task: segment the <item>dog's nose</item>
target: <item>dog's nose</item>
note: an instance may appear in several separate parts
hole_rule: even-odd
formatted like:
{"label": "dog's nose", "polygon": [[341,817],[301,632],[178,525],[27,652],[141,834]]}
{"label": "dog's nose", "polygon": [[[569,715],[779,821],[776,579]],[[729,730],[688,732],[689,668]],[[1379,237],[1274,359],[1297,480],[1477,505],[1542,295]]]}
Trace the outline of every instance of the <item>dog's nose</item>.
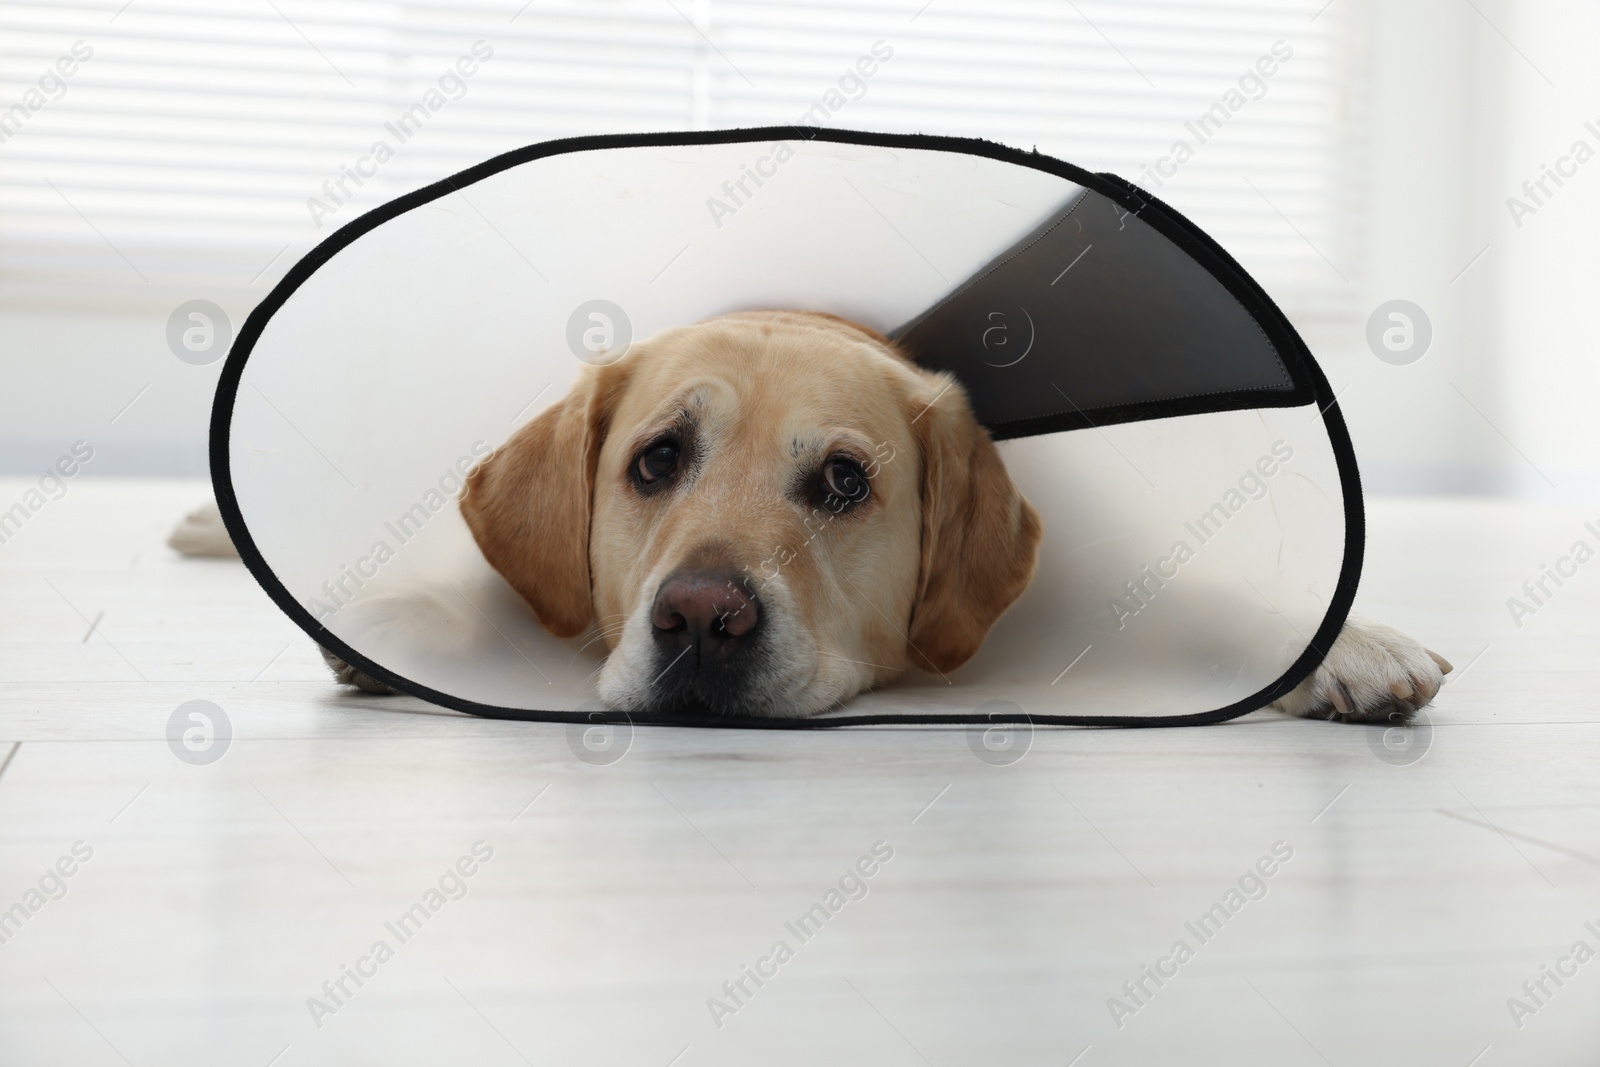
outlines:
{"label": "dog's nose", "polygon": [[674,649],[695,647],[702,663],[718,657],[726,657],[747,643],[758,627],[760,617],[756,599],[742,587],[734,573],[723,570],[680,571],[664,580],[658,590],[651,615],[656,641]]}

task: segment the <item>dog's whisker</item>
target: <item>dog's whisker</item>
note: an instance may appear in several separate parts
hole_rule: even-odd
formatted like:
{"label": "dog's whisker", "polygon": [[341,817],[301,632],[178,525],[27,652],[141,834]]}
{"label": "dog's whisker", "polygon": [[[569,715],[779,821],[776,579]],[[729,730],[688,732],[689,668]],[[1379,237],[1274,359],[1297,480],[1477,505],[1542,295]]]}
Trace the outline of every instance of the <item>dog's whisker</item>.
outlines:
{"label": "dog's whisker", "polygon": [[608,636],[616,636],[613,634],[609,634],[602,632],[584,643],[573,656],[574,660],[591,646],[597,642],[601,642]]}
{"label": "dog's whisker", "polygon": [[886,665],[878,664],[867,661],[852,659],[836,653],[822,651],[818,654],[842,660],[846,662],[862,665],[872,666],[876,668],[888,670],[895,669]]}
{"label": "dog's whisker", "polygon": [[[907,633],[899,629],[889,617],[880,610],[848,576],[843,576],[845,580],[862,598],[875,611],[894,629],[897,634],[905,639],[908,646],[915,650],[929,665],[933,666],[932,660],[916,646]],[[947,676],[935,666],[935,672],[949,684],[954,685]]]}
{"label": "dog's whisker", "polygon": [[609,637],[620,637],[625,629],[625,625],[619,625],[609,628],[600,628],[575,651],[568,664],[574,662],[592,646],[598,642],[602,642]]}

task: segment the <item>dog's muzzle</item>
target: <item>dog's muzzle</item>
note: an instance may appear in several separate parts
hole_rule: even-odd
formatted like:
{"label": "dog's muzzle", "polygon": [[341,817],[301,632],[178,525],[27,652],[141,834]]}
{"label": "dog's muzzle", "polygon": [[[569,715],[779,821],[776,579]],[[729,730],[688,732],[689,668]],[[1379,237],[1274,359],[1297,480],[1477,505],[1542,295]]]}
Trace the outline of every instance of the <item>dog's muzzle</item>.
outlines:
{"label": "dog's muzzle", "polygon": [[737,572],[722,568],[680,570],[664,579],[656,593],[650,616],[660,673],[652,686],[654,701],[663,710],[683,710],[696,705],[717,714],[736,714],[747,700],[747,684],[762,662],[762,610],[754,594],[742,586]]}

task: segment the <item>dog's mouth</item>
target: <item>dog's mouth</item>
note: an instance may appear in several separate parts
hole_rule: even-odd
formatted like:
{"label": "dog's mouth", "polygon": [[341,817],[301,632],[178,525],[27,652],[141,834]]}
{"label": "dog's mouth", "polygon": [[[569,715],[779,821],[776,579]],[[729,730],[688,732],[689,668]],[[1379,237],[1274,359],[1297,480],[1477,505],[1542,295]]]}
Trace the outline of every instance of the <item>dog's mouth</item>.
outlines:
{"label": "dog's mouth", "polygon": [[770,700],[764,697],[758,680],[766,674],[767,658],[764,649],[750,649],[739,665],[697,662],[691,649],[670,658],[658,658],[659,672],[645,696],[649,711],[667,716],[698,718],[737,718],[761,716],[770,712]]}

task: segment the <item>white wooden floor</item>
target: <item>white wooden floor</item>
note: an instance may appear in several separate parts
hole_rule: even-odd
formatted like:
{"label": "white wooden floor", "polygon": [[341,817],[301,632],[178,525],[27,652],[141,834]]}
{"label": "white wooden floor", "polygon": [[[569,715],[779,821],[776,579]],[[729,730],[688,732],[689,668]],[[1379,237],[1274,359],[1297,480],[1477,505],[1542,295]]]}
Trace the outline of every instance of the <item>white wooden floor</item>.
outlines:
{"label": "white wooden floor", "polygon": [[[483,721],[411,701],[336,693],[312,648],[234,563],[178,560],[161,543],[172,521],[207,495],[201,483],[76,481],[0,550],[0,906],[0,934],[0,1065],[629,1064],[1140,1065],[1162,1063],[1441,1067],[1594,1064],[1600,1041],[1600,962],[1569,958],[1576,941],[1600,953],[1599,562],[1583,569],[1518,630],[1504,602],[1585,533],[1583,512],[1475,501],[1376,502],[1361,610],[1412,631],[1458,665],[1425,730],[1386,739],[1382,730],[1254,715],[1226,726],[1172,731],[1038,731],[1020,762],[998,767],[976,758],[965,730],[895,729],[797,733],[639,729],[621,760],[579,760],[565,726]],[[213,701],[228,717],[233,739],[217,762],[180,761],[164,737],[173,711],[190,700]],[[1205,944],[1188,928],[1275,847],[1292,853]],[[1124,992],[1181,940],[1193,951],[1171,977]],[[849,888],[860,900],[826,895],[874,847],[893,856]],[[844,902],[809,941],[786,928],[814,905]],[[403,941],[387,926],[418,902],[429,917]],[[3,481],[0,508],[21,497],[27,482]],[[793,958],[761,964],[780,940]],[[757,987],[743,968],[777,969]]]}

